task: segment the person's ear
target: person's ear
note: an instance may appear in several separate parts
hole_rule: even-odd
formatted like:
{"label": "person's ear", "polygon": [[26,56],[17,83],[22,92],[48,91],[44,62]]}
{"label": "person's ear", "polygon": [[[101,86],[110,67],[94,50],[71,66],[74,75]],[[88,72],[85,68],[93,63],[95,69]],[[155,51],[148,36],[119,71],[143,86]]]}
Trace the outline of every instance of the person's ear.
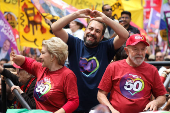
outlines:
{"label": "person's ear", "polygon": [[51,62],[54,60],[54,56],[55,55],[51,54]]}
{"label": "person's ear", "polygon": [[129,56],[129,52],[127,47],[124,47],[124,49],[127,55]]}
{"label": "person's ear", "polygon": [[105,35],[103,35],[100,40],[101,42],[103,40],[104,36]]}

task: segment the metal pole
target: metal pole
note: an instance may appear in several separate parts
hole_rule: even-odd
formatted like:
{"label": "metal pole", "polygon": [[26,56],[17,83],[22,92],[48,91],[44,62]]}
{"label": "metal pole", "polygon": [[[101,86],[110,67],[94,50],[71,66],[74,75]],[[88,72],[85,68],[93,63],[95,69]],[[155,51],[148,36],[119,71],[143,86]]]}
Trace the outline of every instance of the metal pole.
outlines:
{"label": "metal pole", "polygon": [[[20,94],[17,89],[14,89],[13,92],[14,93],[18,100],[24,108],[28,108],[26,109],[31,110],[30,106],[29,106],[22,96]],[[12,81],[8,78],[4,77],[6,82],[9,86],[10,88],[14,85]],[[2,66],[5,68],[14,68],[13,65],[7,63]],[[4,113],[6,113],[5,111]],[[6,87],[5,86],[5,88],[6,88]],[[5,92],[6,94],[6,91]]]}
{"label": "metal pole", "polygon": [[5,80],[2,80],[1,78],[1,84],[2,90],[1,88],[2,96],[1,94],[2,102],[2,113],[6,113],[7,109],[7,106],[6,99],[7,101],[6,96],[6,87]]}
{"label": "metal pole", "polygon": [[[29,106],[22,96],[20,94],[17,89],[14,89],[13,92],[23,107],[29,109],[27,110],[31,110],[30,106]],[[10,79],[9,78],[5,78],[6,83],[8,84],[10,88],[14,85]]]}
{"label": "metal pole", "polygon": [[168,92],[168,89],[170,81],[170,75],[169,73],[165,81],[164,82],[164,86]]}
{"label": "metal pole", "polygon": [[170,61],[147,61],[145,62],[155,66],[170,66]]}

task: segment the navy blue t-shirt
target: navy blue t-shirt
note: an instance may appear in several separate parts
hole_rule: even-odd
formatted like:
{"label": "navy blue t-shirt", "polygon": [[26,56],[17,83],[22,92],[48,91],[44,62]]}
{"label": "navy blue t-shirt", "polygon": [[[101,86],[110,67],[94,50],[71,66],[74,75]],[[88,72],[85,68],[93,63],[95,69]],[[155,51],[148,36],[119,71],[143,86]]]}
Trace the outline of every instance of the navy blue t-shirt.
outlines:
{"label": "navy blue t-shirt", "polygon": [[97,97],[98,88],[97,88],[102,77],[104,73],[106,68],[110,62],[113,58],[116,53],[115,49],[114,51],[113,40],[115,39],[111,39],[104,41],[100,42],[98,46],[94,48],[89,48],[85,46],[84,41],[80,40],[80,39],[69,34],[68,33],[69,36],[67,44],[68,44],[68,48],[69,54],[68,58],[69,62],[69,68],[74,72],[77,77],[77,81],[79,97],[80,101],[79,106],[77,110],[90,110],[90,109],[98,104],[99,104]]}

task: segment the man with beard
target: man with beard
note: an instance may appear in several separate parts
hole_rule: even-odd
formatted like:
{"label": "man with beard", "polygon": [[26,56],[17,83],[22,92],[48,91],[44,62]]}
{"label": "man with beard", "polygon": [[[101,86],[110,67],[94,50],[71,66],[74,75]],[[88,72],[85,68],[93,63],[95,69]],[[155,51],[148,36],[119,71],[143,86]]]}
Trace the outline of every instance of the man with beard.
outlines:
{"label": "man with beard", "polygon": [[[161,81],[157,70],[154,66],[144,62],[146,51],[146,47],[150,45],[146,42],[146,38],[143,36],[139,34],[134,34],[129,37],[126,43],[126,47],[124,48],[128,56],[127,59],[120,60],[109,64],[102,78],[98,87],[99,89],[97,97],[100,103],[105,105],[108,106],[112,113],[138,113],[147,110],[154,111],[156,110],[164,104],[166,100],[165,93],[166,95],[166,90]],[[150,101],[151,94],[153,94],[156,100]],[[107,95],[110,91],[110,97],[108,101],[107,96]]]}
{"label": "man with beard", "polygon": [[[77,110],[76,109],[76,113],[89,113],[89,110],[93,107],[100,103],[97,100],[97,91],[98,91],[97,87],[107,66],[113,58],[116,52],[127,39],[129,35],[127,31],[119,24],[108,17],[104,14],[98,11],[94,10],[93,11],[89,9],[83,9],[75,12],[60,19],[54,23],[53,23],[51,27],[54,34],[68,44],[69,55],[68,57],[69,63],[69,67],[75,74],[77,78],[78,89],[79,97],[79,106]],[[70,22],[77,18],[90,18],[91,20],[88,25],[85,31],[84,36],[84,41],[78,38],[66,33],[62,28]],[[110,39],[106,41],[102,41],[105,30],[106,27],[104,23],[105,23],[111,27],[118,35],[114,39]]]}

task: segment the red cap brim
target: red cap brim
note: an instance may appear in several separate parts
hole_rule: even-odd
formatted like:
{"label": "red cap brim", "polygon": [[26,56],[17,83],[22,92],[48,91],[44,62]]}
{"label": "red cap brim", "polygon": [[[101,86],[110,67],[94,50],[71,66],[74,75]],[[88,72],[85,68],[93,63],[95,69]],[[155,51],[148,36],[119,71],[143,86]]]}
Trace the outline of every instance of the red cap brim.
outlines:
{"label": "red cap brim", "polygon": [[13,62],[13,67],[20,69],[22,69],[22,68],[14,63]]}
{"label": "red cap brim", "polygon": [[145,41],[138,41],[133,43],[130,45],[135,45],[140,42],[142,42],[146,45],[149,46],[149,44]]}

